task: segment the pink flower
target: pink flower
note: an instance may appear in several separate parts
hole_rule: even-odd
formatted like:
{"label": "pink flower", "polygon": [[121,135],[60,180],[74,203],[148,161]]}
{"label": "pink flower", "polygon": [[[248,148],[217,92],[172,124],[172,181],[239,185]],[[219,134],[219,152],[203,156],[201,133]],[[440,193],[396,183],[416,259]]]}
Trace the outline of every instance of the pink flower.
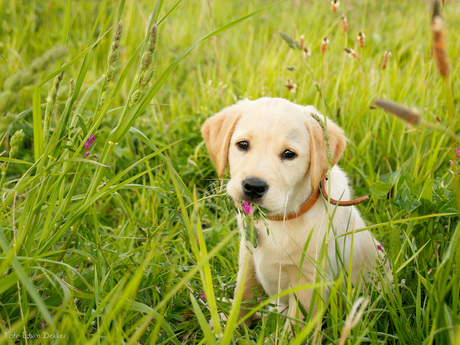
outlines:
{"label": "pink flower", "polygon": [[84,154],[84,156],[85,158],[89,156],[90,152],[88,151],[87,150]]}
{"label": "pink flower", "polygon": [[253,214],[255,210],[254,209],[250,204],[249,202],[245,201],[243,203],[242,201],[241,207],[242,207],[244,212],[247,214]]}
{"label": "pink flower", "polygon": [[383,250],[383,246],[382,243],[378,243],[380,244],[377,244],[377,250],[382,251]]}
{"label": "pink flower", "polygon": [[457,147],[456,149],[457,153],[459,153],[460,155],[460,147]]}
{"label": "pink flower", "polygon": [[95,142],[96,140],[96,139],[93,134],[91,134],[88,139],[89,142]]}
{"label": "pink flower", "polygon": [[263,302],[262,301],[262,300],[259,296],[257,299],[258,304],[259,303]]}
{"label": "pink flower", "polygon": [[84,143],[85,150],[89,150],[91,145],[91,143],[89,140]]}
{"label": "pink flower", "polygon": [[206,301],[206,297],[205,293],[203,293],[199,295],[199,299],[200,298],[205,302]]}

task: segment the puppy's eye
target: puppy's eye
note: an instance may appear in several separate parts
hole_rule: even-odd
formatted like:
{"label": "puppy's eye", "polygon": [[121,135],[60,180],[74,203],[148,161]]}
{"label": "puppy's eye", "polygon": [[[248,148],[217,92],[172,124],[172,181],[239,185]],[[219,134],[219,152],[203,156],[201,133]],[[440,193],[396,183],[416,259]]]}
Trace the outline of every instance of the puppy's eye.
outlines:
{"label": "puppy's eye", "polygon": [[297,155],[296,153],[290,150],[287,150],[283,152],[282,157],[283,158],[288,159],[292,159],[296,157]]}
{"label": "puppy's eye", "polygon": [[249,146],[249,143],[246,141],[241,141],[237,143],[238,148],[245,151],[248,150]]}

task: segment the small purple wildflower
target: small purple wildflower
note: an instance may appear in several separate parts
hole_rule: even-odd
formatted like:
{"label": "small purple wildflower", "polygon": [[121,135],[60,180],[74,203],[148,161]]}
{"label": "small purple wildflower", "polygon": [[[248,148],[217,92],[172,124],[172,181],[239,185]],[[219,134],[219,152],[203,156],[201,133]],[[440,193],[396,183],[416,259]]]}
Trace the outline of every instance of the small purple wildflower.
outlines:
{"label": "small purple wildflower", "polygon": [[91,143],[96,141],[96,139],[93,134],[91,134],[88,139],[89,143],[90,141]]}
{"label": "small purple wildflower", "polygon": [[93,158],[97,159],[100,157],[96,154],[92,156],[94,157]]}
{"label": "small purple wildflower", "polygon": [[257,299],[258,304],[259,303],[263,302],[262,301],[262,300],[259,296]]}
{"label": "small purple wildflower", "polygon": [[243,203],[242,201],[241,207],[242,207],[244,212],[247,214],[253,214],[255,210],[254,209],[250,204],[248,201],[244,201]]}
{"label": "small purple wildflower", "polygon": [[377,250],[382,251],[383,249],[383,244],[381,241],[378,245],[377,243]]}
{"label": "small purple wildflower", "polygon": [[84,156],[85,158],[89,156],[90,152],[88,151],[87,150],[84,154]]}
{"label": "small purple wildflower", "polygon": [[200,297],[205,303],[206,301],[206,296],[204,292],[203,293],[199,295],[199,299]]}
{"label": "small purple wildflower", "polygon": [[85,150],[89,150],[91,145],[91,143],[89,140],[84,143]]}

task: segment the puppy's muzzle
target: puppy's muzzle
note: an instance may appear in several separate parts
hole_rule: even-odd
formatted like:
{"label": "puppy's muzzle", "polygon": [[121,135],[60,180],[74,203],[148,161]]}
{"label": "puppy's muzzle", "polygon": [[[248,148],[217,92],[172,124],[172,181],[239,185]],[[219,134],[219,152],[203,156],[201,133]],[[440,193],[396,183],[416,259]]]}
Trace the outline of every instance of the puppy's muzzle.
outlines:
{"label": "puppy's muzzle", "polygon": [[243,181],[242,185],[243,189],[245,195],[252,199],[257,199],[263,197],[266,192],[267,192],[268,188],[268,184],[264,181],[260,179],[256,178],[247,178]]}

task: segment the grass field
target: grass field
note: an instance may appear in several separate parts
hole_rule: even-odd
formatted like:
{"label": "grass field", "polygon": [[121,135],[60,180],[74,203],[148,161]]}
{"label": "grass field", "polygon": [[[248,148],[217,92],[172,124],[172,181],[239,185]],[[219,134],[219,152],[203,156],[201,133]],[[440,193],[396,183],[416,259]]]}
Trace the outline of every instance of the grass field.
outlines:
{"label": "grass field", "polygon": [[[442,75],[432,52],[431,1],[342,1],[334,13],[330,1],[295,0],[278,3],[259,0],[245,1],[57,1],[4,0],[0,7],[0,343],[119,344],[363,344],[460,344],[460,230],[455,191],[459,174],[455,135],[445,134],[446,127],[455,133],[459,128],[460,2],[447,0],[440,13],[444,19],[450,74]],[[263,315],[261,321],[250,329],[241,327],[236,317],[240,305],[224,302],[234,297],[239,241],[235,209],[225,192],[226,175],[221,185],[199,131],[205,119],[240,98],[283,97],[299,104],[312,104],[339,123],[348,137],[348,146],[339,164],[346,171],[357,196],[370,194],[370,201],[358,206],[375,236],[383,243],[395,280],[391,284],[381,276],[364,291],[342,284],[345,273],[332,282],[331,298],[319,306],[316,318],[307,317],[303,328],[291,337],[285,330],[286,316],[267,310],[274,300],[261,293],[255,305]],[[374,106],[375,98],[389,99],[418,110],[425,122],[414,127]],[[346,318],[355,316],[352,307],[360,296],[369,296],[369,303],[351,330]],[[298,41],[303,34],[309,57],[287,44],[279,31]],[[229,322],[218,324],[217,313],[230,314]],[[357,37],[361,30],[365,35],[365,46],[360,47]],[[320,52],[323,38],[330,40],[324,55]],[[347,17],[348,33],[343,31],[342,14]],[[354,49],[358,57],[349,57],[344,48]],[[386,51],[392,51],[384,69],[382,65]],[[285,85],[295,84],[294,93]],[[207,325],[212,318],[214,330]]]}

